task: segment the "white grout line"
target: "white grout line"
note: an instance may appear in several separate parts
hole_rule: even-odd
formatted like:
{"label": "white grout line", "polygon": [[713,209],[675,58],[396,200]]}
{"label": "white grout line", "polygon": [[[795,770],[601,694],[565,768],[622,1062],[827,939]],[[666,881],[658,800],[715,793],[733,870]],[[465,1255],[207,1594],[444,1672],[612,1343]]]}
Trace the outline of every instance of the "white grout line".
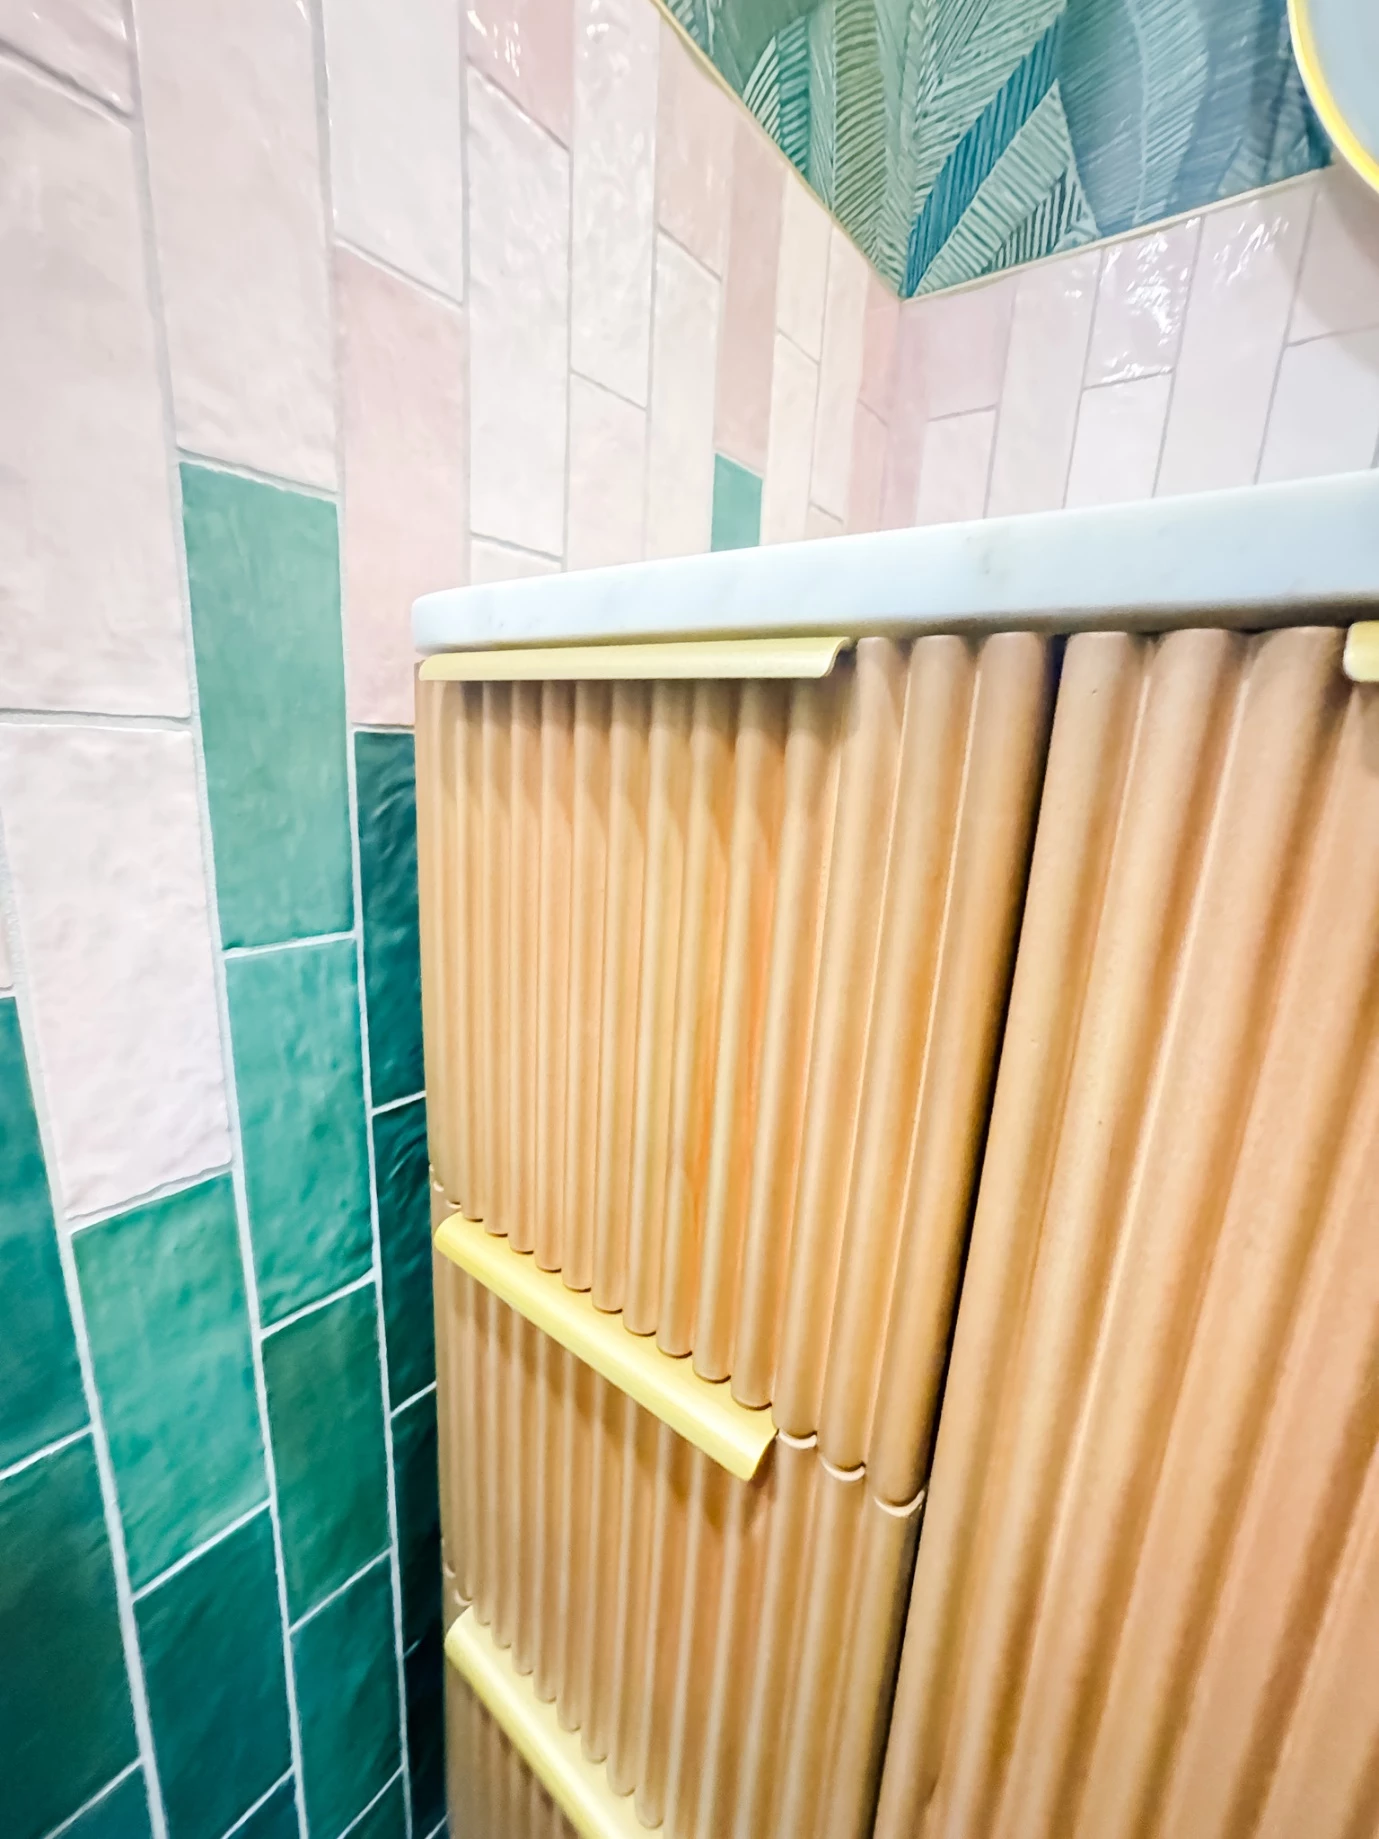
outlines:
{"label": "white grout line", "polygon": [[362,1579],[391,1557],[391,1553],[387,1548],[376,1554],[362,1566],[317,1602],[291,1625],[293,1635],[309,1623]]}
{"label": "white grout line", "polygon": [[207,1552],[221,1543],[265,1512],[269,1504],[266,1498],[215,1532],[151,1580],[134,1591],[134,1602],[139,1602],[197,1561]]}
{"label": "white grout line", "polygon": [[284,940],[258,945],[224,947],[224,957],[229,960],[255,957],[329,944],[351,941],[354,936],[353,931],[337,931],[328,933]]}
{"label": "white grout line", "polygon": [[446,1828],[446,1817],[444,1816],[426,1837],[426,1839],[437,1839],[437,1836]]}
{"label": "white grout line", "polygon": [[394,1419],[415,1404],[430,1394],[436,1391],[437,1382],[433,1379],[429,1384],[419,1389],[392,1409],[391,1415]]}
{"label": "white grout line", "polygon": [[335,247],[372,266],[404,285],[414,288],[437,304],[454,312],[463,311],[463,302],[436,285],[405,270],[392,261],[364,247],[328,225],[328,234]]}
{"label": "white grout line", "polygon": [[424,1099],[426,1093],[424,1089],[373,1107],[370,1113],[371,1117],[377,1117],[400,1109]]}
{"label": "white grout line", "polygon": [[336,1839],[348,1839],[348,1835],[355,1831],[364,1819],[392,1788],[403,1775],[403,1769],[399,1767],[369,1801],[338,1835]]}
{"label": "white grout line", "polygon": [[336,488],[272,473],[243,462],[200,453],[180,445],[176,451],[176,459],[200,468],[230,475],[279,490],[301,494],[334,504],[338,496]]}
{"label": "white grout line", "polygon": [[35,1451],[4,1469],[0,1469],[0,1485],[40,1462],[91,1435],[91,1427],[89,1423],[78,1430],[68,1434]]}
{"label": "white grout line", "polygon": [[85,1802],[46,1835],[46,1839],[59,1839],[90,1811],[102,1802],[135,1773],[141,1771],[142,1763],[136,1759],[108,1781]]}
{"label": "white grout line", "polygon": [[1182,313],[1173,359],[1167,367],[1168,387],[1149,497],[1157,498],[1168,434],[1170,430],[1179,369],[1203,242],[1203,222],[1199,220],[1196,227]]}
{"label": "white grout line", "polygon": [[1290,346],[1288,334],[1296,312],[1299,291],[1315,223],[1317,190],[1313,190],[1309,203],[1282,336],[1277,354],[1267,403],[1259,437],[1259,446],[1250,480],[1250,484],[1259,483],[1259,475],[1267,445],[1284,358]]}
{"label": "white grout line", "polygon": [[74,1235],[111,1222],[133,1211],[160,1203],[230,1175],[231,1164],[221,1163],[190,1177],[179,1177],[151,1188],[111,1206],[69,1216],[66,1229]]}
{"label": "white grout line", "polygon": [[324,1297],[312,1302],[274,1322],[260,1331],[260,1336],[264,1341],[303,1319],[328,1307],[365,1287],[373,1280],[374,1271],[372,1266],[367,1271],[340,1288]]}
{"label": "white grout line", "polygon": [[74,709],[34,709],[11,706],[0,708],[0,722],[8,726],[57,726],[90,727],[143,732],[186,732],[190,723],[190,716],[171,715],[164,712],[128,713]]}
{"label": "white grout line", "polygon": [[[131,126],[128,112],[109,97],[84,87],[68,74],[53,67],[31,52],[22,49],[0,38],[0,63],[12,65],[52,86],[73,101],[88,106],[122,128]],[[37,16],[38,8],[26,8]]]}
{"label": "white grout line", "polygon": [[220,1839],[232,1839],[233,1835],[241,1830],[248,1822],[293,1776],[290,1768],[262,1794],[251,1806],[246,1809],[222,1835]]}
{"label": "white grout line", "polygon": [[471,541],[477,539],[489,547],[512,556],[554,564],[559,569],[562,558],[557,554],[514,542],[506,538],[491,534],[482,529],[474,527],[471,522],[470,531]]}

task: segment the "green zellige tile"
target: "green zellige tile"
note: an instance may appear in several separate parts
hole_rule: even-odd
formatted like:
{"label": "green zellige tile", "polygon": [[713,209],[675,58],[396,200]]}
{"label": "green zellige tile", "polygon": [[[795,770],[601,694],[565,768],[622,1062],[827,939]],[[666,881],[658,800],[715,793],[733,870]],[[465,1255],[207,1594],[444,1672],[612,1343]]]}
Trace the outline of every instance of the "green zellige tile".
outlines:
{"label": "green zellige tile", "polygon": [[715,453],[711,537],[711,549],[717,551],[758,545],[760,539],[762,480],[757,474],[720,454]]}
{"label": "green zellige tile", "polygon": [[119,1624],[113,1572],[92,1440],[87,1435],[0,1481],[0,1792],[4,1839],[37,1839],[71,1815],[136,1758],[136,1741]]}
{"label": "green zellige tile", "polygon": [[414,1833],[430,1834],[445,1813],[444,1699],[445,1671],[442,1630],[439,1617],[425,1636],[407,1653],[404,1663],[408,1741]]}
{"label": "green zellige tile", "polygon": [[381,1561],[302,1625],[293,1638],[307,1818],[311,1834],[340,1834],[377,1794],[400,1766],[400,1741],[397,1668],[391,1581],[388,1564]]}
{"label": "green zellige tile", "polygon": [[[404,1839],[406,1829],[403,1781],[400,1773],[389,1787],[385,1789],[351,1829],[349,1839]],[[418,1823],[414,1828],[415,1839],[426,1839],[432,1828],[422,1828]]]}
{"label": "green zellige tile", "polygon": [[64,1287],[49,1191],[20,1032],[16,1001],[0,999],[0,1469],[80,1428],[86,1417],[73,1332]]}
{"label": "green zellige tile", "polygon": [[356,732],[355,743],[366,993],[369,1026],[371,1102],[377,1106],[419,1092],[424,1084],[421,1026],[414,742],[411,733]]}
{"label": "green zellige tile", "polygon": [[411,1397],[435,1378],[435,1361],[429,1181],[424,1100],[420,1099],[375,1116],[372,1122],[390,1395],[395,1405]]}
{"label": "green zellige tile", "polygon": [[350,928],[352,916],[343,662],[335,507],[319,499],[186,463],[181,468],[194,642],[221,926],[226,946],[269,943]]}
{"label": "green zellige tile", "polygon": [[64,1830],[62,1839],[150,1839],[151,1825],[143,1769],[136,1769],[121,1780]]}
{"label": "green zellige tile", "polygon": [[434,1390],[412,1401],[392,1419],[404,1647],[409,1647],[441,1619],[441,1568],[438,1491],[436,1395]]}
{"label": "green zellige tile", "polygon": [[270,1517],[265,1510],[203,1551],[137,1601],[136,1614],[154,1744],[171,1839],[218,1839],[289,1768],[290,1752],[282,1629]]}
{"label": "green zellige tile", "polygon": [[294,1779],[288,1778],[235,1830],[234,1839],[298,1839],[299,1829],[296,1802],[296,1785]]}
{"label": "green zellige tile", "polygon": [[265,1497],[266,1484],[232,1182],[223,1176],[80,1232],[73,1240],[102,1411],[111,1449],[132,1583],[137,1589]]}
{"label": "green zellige tile", "polygon": [[263,1354],[291,1618],[296,1621],[384,1548],[388,1540],[385,1451],[374,1288],[368,1284],[289,1323],[264,1339]]}
{"label": "green zellige tile", "polygon": [[227,958],[226,971],[250,1223],[262,1321],[267,1325],[350,1282],[370,1267],[372,1251],[366,1128],[354,942],[343,940]]}

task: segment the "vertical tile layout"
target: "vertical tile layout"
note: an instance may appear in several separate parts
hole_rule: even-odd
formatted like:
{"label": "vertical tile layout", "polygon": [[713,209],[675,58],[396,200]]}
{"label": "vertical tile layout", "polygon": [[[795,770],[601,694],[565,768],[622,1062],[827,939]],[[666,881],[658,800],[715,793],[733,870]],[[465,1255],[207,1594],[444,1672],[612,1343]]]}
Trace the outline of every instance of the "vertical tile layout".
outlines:
{"label": "vertical tile layout", "polygon": [[476,532],[555,556],[563,555],[567,423],[568,309],[570,260],[570,157],[517,109],[505,94],[473,72],[469,76],[469,179],[471,270],[471,528]]}
{"label": "vertical tile layout", "polygon": [[345,249],[336,255],[343,464],[343,566],[349,715],[357,722],[410,726],[414,718],[411,602],[418,594],[467,580],[468,444],[466,329],[461,312]]}
{"label": "vertical tile layout", "polygon": [[1101,252],[1090,252],[1033,266],[1016,277],[1007,363],[993,454],[988,515],[999,516],[1054,509],[1062,506],[1073,444],[1101,260]]}
{"label": "vertical tile layout", "polygon": [[288,1780],[275,1789],[235,1832],[234,1839],[299,1839],[299,1826],[296,1799],[296,1783],[292,1780]]}
{"label": "vertical tile layout", "polygon": [[798,348],[816,361],[821,357],[832,223],[825,209],[803,182],[787,174],[784,197],[776,319],[777,326]]}
{"label": "vertical tile layout", "polygon": [[471,542],[471,581],[475,585],[560,573],[560,563],[554,558],[537,555],[499,543],[476,537]]}
{"label": "vertical tile layout", "polygon": [[64,1830],[63,1839],[151,1839],[152,1832],[145,1779],[141,1770],[136,1769],[124,1776]]}
{"label": "vertical tile layout", "polygon": [[776,334],[767,457],[763,483],[760,532],[762,543],[802,540],[805,534],[818,384],[818,365],[785,335]]}
{"label": "vertical tile layout", "polygon": [[653,557],[697,553],[709,548],[713,495],[713,446],[715,383],[719,334],[719,283],[702,265],[663,234],[658,236],[653,337],[652,393],[647,468],[646,555]]}
{"label": "vertical tile layout", "polygon": [[1065,500],[1069,507],[1135,501],[1152,497],[1171,391],[1171,377],[1162,374],[1087,390],[1082,396]]}
{"label": "vertical tile layout", "polygon": [[353,924],[336,513],[325,501],[202,467],[182,466],[186,550],[222,938],[226,946],[258,945],[348,929]]}
{"label": "vertical tile layout", "polygon": [[1315,200],[1288,331],[1290,342],[1324,335],[1369,329],[1379,323],[1379,198],[1348,168],[1339,161],[1313,181]]}
{"label": "vertical tile layout", "polygon": [[118,0],[48,0],[40,7],[31,0],[0,0],[0,41],[124,112],[129,109],[132,90],[130,50],[123,9]]}
{"label": "vertical tile layout", "polygon": [[227,1165],[230,1153],[192,741],[186,732],[27,724],[0,729],[0,799],[36,1027],[36,1074],[47,1094],[58,1167],[53,1172],[66,1211],[78,1215],[120,1205],[163,1186]]}
{"label": "vertical tile layout", "polygon": [[332,208],[339,236],[454,299],[463,298],[463,181],[461,151],[461,14],[451,0],[415,0],[401,9],[384,0],[326,0],[323,10],[329,105]]}
{"label": "vertical tile layout", "polygon": [[868,270],[863,343],[863,361],[859,398],[883,423],[888,421],[892,403],[895,349],[898,329],[900,302],[875,272]]}
{"label": "vertical tile layout", "polygon": [[469,0],[464,9],[469,59],[489,80],[502,88],[534,122],[538,123],[566,147],[570,144],[573,101],[573,0]]}
{"label": "vertical tile layout", "polygon": [[417,876],[415,749],[412,733],[357,733],[354,738],[364,941],[365,990],[370,1042],[370,1102],[377,1107],[419,1093],[423,1088]]}
{"label": "vertical tile layout", "polygon": [[[374,1290],[369,1284],[296,1318],[264,1338],[263,1354],[277,1483],[290,1616],[297,1622],[382,1552],[388,1543],[386,1476]],[[387,1565],[376,1567],[387,1584]]]}
{"label": "vertical tile layout", "polygon": [[847,512],[855,410],[862,377],[863,345],[869,271],[865,259],[840,229],[831,229],[829,261],[810,494],[815,503],[837,517]]}
{"label": "vertical tile layout", "polygon": [[975,520],[984,515],[996,415],[994,410],[983,410],[931,421],[926,431],[914,519],[920,525]]}
{"label": "vertical tile layout", "polygon": [[267,1497],[232,1183],[224,1176],[79,1232],[74,1247],[97,1388],[114,1470],[131,1584],[138,1589]]}
{"label": "vertical tile layout", "polygon": [[879,527],[887,432],[886,424],[859,400],[855,410],[847,507],[846,526],[849,533],[872,531]]}
{"label": "vertical tile layout", "polygon": [[[20,67],[0,64],[0,168],[8,176],[0,201],[0,239],[6,283],[0,295],[0,671],[0,701],[9,707],[179,715],[189,703],[154,330],[141,241],[132,137],[128,128]],[[89,47],[105,42],[112,23],[96,8],[86,30],[75,7],[63,12],[15,5],[21,39],[58,53],[73,38]]]}
{"label": "vertical tile layout", "polygon": [[781,158],[754,122],[739,116],[734,127],[730,233],[719,338],[714,420],[714,447],[736,462],[761,474],[765,466],[770,414],[770,371],[776,320],[777,285],[786,176]]}
{"label": "vertical tile layout", "polygon": [[714,551],[754,546],[760,541],[762,481],[759,475],[720,454],[716,454],[714,462],[714,484],[711,547]]}
{"label": "vertical tile layout", "polygon": [[1364,469],[1374,464],[1379,443],[1379,332],[1378,328],[1310,340],[1285,349],[1277,378],[1259,472],[1261,482]]}
{"label": "vertical tile layout", "polygon": [[570,381],[569,496],[567,515],[567,566],[572,569],[609,565],[642,559],[646,460],[646,413],[608,390],[573,374]]}
{"label": "vertical tile layout", "polygon": [[341,1834],[396,1773],[400,1760],[400,1731],[391,1585],[387,1565],[378,1564],[325,1605],[295,1632],[293,1641],[301,1735],[307,1820],[312,1834]]}
{"label": "vertical tile layout", "polygon": [[444,1696],[446,1663],[444,1658],[442,1629],[439,1621],[407,1654],[404,1665],[407,1712],[407,1732],[414,1834],[426,1839],[445,1816]]}
{"label": "vertical tile layout", "polygon": [[440,1589],[441,1569],[438,1499],[436,1394],[434,1388],[396,1412],[392,1420],[402,1604],[403,1647],[409,1649],[439,1622],[441,1611]]}
{"label": "vertical tile layout", "polygon": [[659,13],[644,0],[575,0],[575,51],[570,262],[570,360],[572,369],[643,408],[647,404],[651,317]]}
{"label": "vertical tile layout", "polygon": [[1090,387],[1158,374],[1171,369],[1177,360],[1187,299],[1201,228],[1201,218],[1194,218],[1107,248],[1103,256],[1084,382]]}
{"label": "vertical tile layout", "polygon": [[262,1322],[270,1324],[359,1278],[371,1267],[372,1253],[365,1114],[354,940],[344,939],[228,958],[226,974],[249,1215]]}
{"label": "vertical tile layout", "polygon": [[[4,1759],[3,1799],[6,1839],[38,1839],[73,1813],[136,1758],[136,1741],[116,1604],[114,1580],[92,1440],[83,1437],[0,1481],[0,1655],[0,1754]],[[72,1682],[81,1681],[78,1708]]]}
{"label": "vertical tile layout", "polygon": [[399,1404],[413,1397],[436,1378],[431,1276],[431,1246],[425,1103],[423,1098],[376,1115],[372,1120],[389,1394]]}
{"label": "vertical tile layout", "polygon": [[151,1722],[170,1839],[217,1839],[290,1768],[290,1752],[283,1644],[271,1522],[263,1511],[198,1554],[190,1563],[175,1570],[135,1603]]}
{"label": "vertical tile layout", "polygon": [[135,0],[134,12],[158,265],[163,293],[178,441],[193,453],[248,465],[285,479],[328,487],[335,482],[333,395],[326,242],[310,10],[274,0],[243,0],[228,9],[213,0]]}
{"label": "vertical tile layout", "polygon": [[87,1417],[55,1231],[53,1214],[15,1000],[0,1000],[0,1470],[83,1427]]}
{"label": "vertical tile layout", "polygon": [[727,257],[732,157],[736,112],[731,100],[699,64],[669,21],[661,20],[656,145],[656,218],[658,226],[715,274],[722,275]]}

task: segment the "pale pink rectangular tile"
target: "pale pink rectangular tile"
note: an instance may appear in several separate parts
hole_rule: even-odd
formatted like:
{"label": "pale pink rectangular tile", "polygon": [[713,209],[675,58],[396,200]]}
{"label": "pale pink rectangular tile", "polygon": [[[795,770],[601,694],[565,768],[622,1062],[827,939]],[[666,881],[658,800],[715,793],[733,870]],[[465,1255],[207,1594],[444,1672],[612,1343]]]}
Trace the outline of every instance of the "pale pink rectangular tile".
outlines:
{"label": "pale pink rectangular tile", "polygon": [[849,533],[874,532],[879,526],[887,436],[886,424],[859,400],[855,413],[846,528]]}
{"label": "pale pink rectangular tile", "polygon": [[1379,438],[1379,332],[1378,328],[1315,339],[1285,349],[1270,413],[1259,473],[1261,482],[1367,469],[1374,462]]}
{"label": "pale pink rectangular tile", "polygon": [[908,527],[913,520],[927,419],[926,336],[923,319],[910,303],[903,303],[898,317],[881,507],[882,528]]}
{"label": "pale pink rectangular tile", "polygon": [[696,553],[709,549],[713,482],[714,392],[717,358],[720,287],[715,277],[663,233],[657,239],[650,422],[648,434],[646,552],[649,557]]}
{"label": "pale pink rectangular tile", "polygon": [[765,543],[801,540],[805,533],[809,494],[813,433],[817,398],[818,366],[785,335],[776,334],[769,435],[762,494],[760,542]]}
{"label": "pale pink rectangular tile", "polygon": [[982,410],[930,421],[926,431],[914,519],[915,524],[925,525],[979,520],[984,516],[996,411]]}
{"label": "pale pink rectangular tile", "polygon": [[526,113],[568,147],[570,141],[573,98],[574,0],[464,0],[468,54],[472,63],[516,101]]}
{"label": "pale pink rectangular tile", "polygon": [[735,125],[729,250],[724,286],[715,402],[714,443],[719,451],[760,474],[764,468],[769,424],[771,374],[785,177],[779,157],[752,120],[743,117]]}
{"label": "pale pink rectangular tile", "polygon": [[8,940],[8,931],[4,911],[0,908],[0,991],[9,992],[13,986],[13,973]]}
{"label": "pale pink rectangular tile", "polygon": [[570,432],[567,563],[570,570],[637,561],[642,556],[647,412],[582,377],[572,375],[570,387]]}
{"label": "pale pink rectangular tile", "polygon": [[853,445],[853,426],[862,373],[864,323],[870,270],[863,255],[836,225],[831,231],[827,290],[811,478],[811,499],[837,517],[846,515]]}
{"label": "pale pink rectangular tile", "polygon": [[1091,251],[1032,266],[1016,277],[1008,359],[997,424],[987,513],[992,517],[1053,509],[1062,506],[1071,455],[1101,255]]}
{"label": "pale pink rectangular tile", "polygon": [[569,155],[521,112],[506,95],[472,70],[469,78],[471,441],[471,529],[549,554],[563,554],[567,419],[569,251]]}
{"label": "pale pink rectangular tile", "polygon": [[1104,252],[1084,382],[1090,387],[1155,374],[1171,369],[1178,355],[1188,294],[1202,219],[1193,218],[1130,240],[1109,245]]}
{"label": "pale pink rectangular tile", "polygon": [[842,520],[814,505],[810,505],[807,515],[804,535],[807,540],[835,537],[844,534]]}
{"label": "pale pink rectangular tile", "polygon": [[560,564],[557,560],[537,555],[476,536],[472,541],[470,567],[472,584],[479,585],[552,574],[560,572]]}
{"label": "pale pink rectangular tile", "polygon": [[901,317],[913,323],[918,370],[918,382],[927,415],[937,418],[995,406],[1001,396],[1016,278],[1006,275],[982,284],[905,303]]}
{"label": "pale pink rectangular tile", "polygon": [[647,0],[576,0],[575,106],[572,155],[571,360],[572,368],[643,407],[647,403],[654,226],[654,187],[659,16]]}
{"label": "pale pink rectangular tile", "polygon": [[323,0],[328,85],[333,215],[338,233],[352,243],[453,298],[463,297],[463,179],[461,158],[460,15],[452,0],[411,0],[403,7],[391,0]]}
{"label": "pale pink rectangular tile", "polygon": [[884,421],[888,421],[892,405],[895,350],[900,307],[900,302],[890,287],[872,270],[868,276],[863,346],[863,364],[860,391],[861,400]]}
{"label": "pale pink rectangular tile", "polygon": [[1087,390],[1082,397],[1066,495],[1068,507],[1137,501],[1152,497],[1168,407],[1171,378],[1160,375]]}
{"label": "pale pink rectangular tile", "polygon": [[312,33],[308,10],[276,0],[135,0],[134,12],[156,237],[179,443],[195,453],[257,468],[280,477],[328,487],[335,484],[334,388],[327,259]]}
{"label": "pale pink rectangular tile", "polygon": [[189,704],[168,441],[142,242],[133,141],[129,128],[18,66],[0,63],[0,346],[0,703],[25,708],[182,715]]}
{"label": "pale pink rectangular tile", "polygon": [[127,111],[131,102],[131,57],[121,0],[0,0],[0,43],[9,44],[25,56],[72,81],[75,85]]}
{"label": "pale pink rectangular tile", "polygon": [[805,353],[816,360],[821,356],[827,283],[831,221],[828,214],[805,182],[794,173],[786,174],[776,309],[776,325]]}
{"label": "pale pink rectangular tile", "polygon": [[716,274],[723,274],[727,256],[735,109],[732,100],[703,68],[668,21],[661,20],[656,172],[658,224]]}
{"label": "pale pink rectangular tile", "polygon": [[347,250],[337,254],[343,453],[343,529],[344,598],[349,714],[354,722],[385,725],[412,724],[414,659],[410,627],[410,603],[420,593],[465,582],[468,493],[465,322],[460,310]]}
{"label": "pale pink rectangular tile", "polygon": [[55,1140],[57,1178],[66,1208],[76,1214],[115,1206],[163,1185],[227,1164],[230,1153],[193,744],[188,732],[34,725],[0,729],[0,797],[19,933],[36,1028],[38,1062]]}
{"label": "pale pink rectangular tile", "polygon": [[1292,342],[1336,332],[1366,329],[1379,323],[1379,198],[1345,165],[1338,162],[1311,182],[1316,196],[1288,334]]}
{"label": "pale pink rectangular tile", "polygon": [[1314,192],[1311,187],[1288,187],[1205,213],[1156,490],[1165,495],[1240,485],[1254,480]]}

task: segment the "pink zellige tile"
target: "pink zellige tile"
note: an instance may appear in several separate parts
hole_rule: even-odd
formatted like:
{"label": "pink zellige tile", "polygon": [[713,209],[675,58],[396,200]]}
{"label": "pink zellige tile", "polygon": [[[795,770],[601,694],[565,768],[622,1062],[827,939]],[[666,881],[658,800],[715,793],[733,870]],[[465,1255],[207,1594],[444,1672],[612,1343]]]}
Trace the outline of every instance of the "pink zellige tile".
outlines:
{"label": "pink zellige tile", "polygon": [[42,65],[69,78],[75,85],[127,111],[131,101],[131,56],[121,0],[40,0],[0,0],[0,40]]}
{"label": "pink zellige tile", "polygon": [[1259,474],[1262,482],[1366,469],[1374,462],[1379,436],[1379,328],[1311,340],[1285,349],[1272,405]]}
{"label": "pink zellige tile", "polygon": [[889,420],[892,395],[893,367],[901,302],[873,270],[868,277],[863,343],[863,361],[860,391],[861,400],[883,421]]}
{"label": "pink zellige tile", "polygon": [[673,27],[665,20],[661,20],[656,172],[656,205],[658,225],[709,268],[721,276],[727,259],[734,120],[733,102],[699,64]]}
{"label": "pink zellige tile", "polygon": [[909,303],[904,313],[913,314],[926,412],[935,419],[995,406],[1000,398],[1005,370],[1015,287],[1015,277],[1005,276],[983,284]]}
{"label": "pink zellige tile", "polygon": [[465,324],[460,311],[347,250],[337,254],[344,477],[343,520],[344,591],[349,713],[354,722],[409,726],[414,718],[410,606],[417,594],[465,581],[468,496]]}
{"label": "pink zellige tile", "polygon": [[1379,198],[1349,169],[1339,162],[1315,179],[1317,195],[1289,330],[1291,342],[1333,333],[1365,329],[1379,324]]}
{"label": "pink zellige tile", "polygon": [[1157,376],[1104,386],[1083,392],[1065,502],[1070,507],[1137,501],[1152,497],[1171,384],[1168,376]]}
{"label": "pink zellige tile", "polygon": [[978,520],[984,515],[996,411],[981,410],[930,422],[926,431],[914,522],[925,525]]}
{"label": "pink zellige tile", "polygon": [[857,405],[854,423],[846,528],[849,534],[873,531],[879,527],[887,434],[885,423],[859,400]]}
{"label": "pink zellige tile", "polygon": [[714,391],[717,360],[720,287],[717,278],[663,233],[657,240],[651,401],[647,469],[646,554],[653,557],[699,553],[709,548],[714,465]]}
{"label": "pink zellige tile", "polygon": [[646,412],[593,383],[572,375],[570,389],[570,438],[567,566],[571,569],[604,566],[639,560],[642,554],[645,474]]}
{"label": "pink zellige tile", "polygon": [[763,483],[760,540],[762,544],[803,539],[808,508],[812,446],[818,384],[818,365],[785,336],[776,334],[767,461]]}
{"label": "pink zellige tile", "polygon": [[778,157],[753,121],[744,118],[736,122],[729,249],[724,288],[714,423],[715,448],[760,474],[765,466],[769,421],[771,374],[784,185],[784,174]]}
{"label": "pink zellige tile", "polygon": [[1086,252],[1029,268],[1017,277],[1009,350],[993,458],[988,514],[992,517],[1060,508],[1063,500],[1075,430],[1100,260],[1100,252]]}
{"label": "pink zellige tile", "polygon": [[870,270],[864,257],[843,231],[835,226],[831,232],[828,276],[811,481],[811,500],[835,516],[846,517],[853,446],[853,427],[862,374],[865,313]]}
{"label": "pink zellige tile", "polygon": [[1196,218],[1108,247],[1104,252],[1085,378],[1088,387],[1156,374],[1172,368],[1178,352],[1201,220]]}
{"label": "pink zellige tile", "polygon": [[1205,212],[1157,485],[1160,496],[1252,483],[1256,474],[1275,376],[1290,312],[1313,193],[1311,185],[1290,187]]}
{"label": "pink zellige tile", "polygon": [[574,0],[463,0],[470,62],[504,90],[525,112],[567,146],[570,140],[573,98],[574,39]]}
{"label": "pink zellige tile", "polygon": [[816,361],[821,356],[832,223],[827,212],[803,180],[789,173],[786,178],[776,315],[778,329],[787,335],[800,350]]}

